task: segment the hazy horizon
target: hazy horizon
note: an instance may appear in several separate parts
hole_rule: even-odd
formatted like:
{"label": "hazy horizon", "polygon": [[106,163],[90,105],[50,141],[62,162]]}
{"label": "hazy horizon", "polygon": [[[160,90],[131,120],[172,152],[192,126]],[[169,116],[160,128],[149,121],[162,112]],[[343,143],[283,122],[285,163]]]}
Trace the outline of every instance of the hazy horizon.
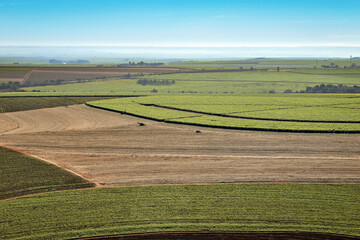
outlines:
{"label": "hazy horizon", "polygon": [[169,59],[174,58],[197,59],[215,58],[224,59],[235,59],[256,58],[260,57],[269,58],[348,58],[351,56],[356,57],[360,57],[360,47],[138,47],[123,47],[99,46],[95,47],[63,46],[52,47],[26,46],[0,46],[0,57],[33,57],[56,58],[74,58],[78,57],[85,58],[154,58]]}
{"label": "hazy horizon", "polygon": [[[360,56],[360,38],[359,18],[360,1],[340,0],[315,1],[307,0],[297,1],[277,0],[269,1],[259,0],[249,1],[237,0],[209,1],[195,0],[175,0],[171,1],[159,0],[146,1],[100,0],[0,0],[0,56],[20,56],[23,49],[23,56],[47,56],[52,57],[69,55],[88,57],[130,57],[203,58],[290,57],[339,57]],[[69,52],[66,48],[71,48],[74,52]]]}

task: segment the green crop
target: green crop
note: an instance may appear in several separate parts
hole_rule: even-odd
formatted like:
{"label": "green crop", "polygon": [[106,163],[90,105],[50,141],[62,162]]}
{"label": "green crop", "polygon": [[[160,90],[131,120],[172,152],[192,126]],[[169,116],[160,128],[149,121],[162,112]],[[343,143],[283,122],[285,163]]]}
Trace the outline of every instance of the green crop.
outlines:
{"label": "green crop", "polygon": [[333,233],[360,236],[360,204],[360,184],[224,184],[223,185],[163,186],[107,188],[47,193],[0,202],[0,226],[2,239],[66,239],[121,234],[175,231],[297,231]]}
{"label": "green crop", "polygon": [[359,78],[360,72],[356,69],[339,69],[337,70],[318,70],[275,72],[259,72],[255,71],[233,72],[215,72],[193,73],[162,74],[160,75],[148,75],[140,78],[144,79],[162,81],[164,80],[175,81],[175,84],[167,86],[144,86],[137,84],[138,78],[113,80],[74,84],[68,84],[53,86],[23,88],[27,91],[35,90],[48,93],[77,94],[152,94],[159,94],[186,94],[209,95],[227,95],[265,93],[272,91],[280,93],[290,89],[294,92],[304,90],[308,87],[311,87],[320,84],[343,84],[351,86],[359,83]]}
{"label": "green crop", "polygon": [[0,97],[0,113],[5,112],[11,112],[28,110],[53,107],[70,105],[86,103],[84,102],[88,101],[112,98],[110,97]]}
{"label": "green crop", "polygon": [[256,130],[287,131],[320,132],[356,132],[360,131],[360,113],[357,108],[360,108],[360,94],[354,94],[350,95],[344,94],[340,94],[336,95],[332,94],[298,94],[294,95],[284,94],[279,94],[271,95],[266,95],[219,96],[157,96],[106,100],[100,101],[88,102],[89,105],[106,109],[113,110],[151,119],[162,121],[194,125]]}
{"label": "green crop", "polygon": [[94,186],[94,184],[55,166],[35,158],[24,155],[5,148],[0,147],[0,199],[15,197],[23,195],[44,192],[59,190],[81,188]]}

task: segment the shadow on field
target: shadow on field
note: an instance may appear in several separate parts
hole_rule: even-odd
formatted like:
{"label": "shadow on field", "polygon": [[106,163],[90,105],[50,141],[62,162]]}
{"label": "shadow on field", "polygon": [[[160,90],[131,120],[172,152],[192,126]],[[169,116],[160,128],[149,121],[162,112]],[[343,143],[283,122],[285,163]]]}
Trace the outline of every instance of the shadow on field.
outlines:
{"label": "shadow on field", "polygon": [[160,233],[138,234],[127,235],[113,236],[109,236],[89,238],[82,239],[91,240],[106,240],[110,239],[113,240],[117,239],[122,240],[189,240],[246,240],[250,239],[259,240],[325,240],[347,240],[360,239],[360,237],[331,234],[322,233],[300,232],[184,232],[180,233],[173,232],[169,233]]}

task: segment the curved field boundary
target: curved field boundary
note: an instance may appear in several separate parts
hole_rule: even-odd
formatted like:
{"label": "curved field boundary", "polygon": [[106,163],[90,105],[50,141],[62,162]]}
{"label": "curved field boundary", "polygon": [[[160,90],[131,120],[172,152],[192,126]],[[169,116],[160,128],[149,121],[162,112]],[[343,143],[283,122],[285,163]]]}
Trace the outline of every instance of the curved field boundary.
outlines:
{"label": "curved field boundary", "polygon": [[235,116],[224,114],[211,113],[186,109],[177,108],[173,107],[166,106],[154,104],[149,104],[137,103],[140,104],[140,105],[167,109],[174,110],[186,112],[195,113],[212,116],[216,116],[230,118],[238,119],[257,120],[271,121],[290,122],[298,122],[319,123],[360,123],[360,121],[327,121],[307,120],[299,120],[293,119],[295,120],[287,119],[267,118],[246,117],[242,116]]}
{"label": "curved field boundary", "polygon": [[154,118],[142,115],[131,113],[124,111],[115,110],[110,108],[102,107],[90,104],[91,103],[85,103],[87,106],[95,108],[127,115],[155,121],[162,122],[177,124],[188,125],[202,127],[215,128],[222,129],[243,130],[257,131],[278,132],[304,133],[327,133],[348,134],[359,134],[360,132],[360,131],[356,130],[347,131],[331,130],[332,131],[324,130],[303,130],[281,129],[275,129],[257,128],[243,127],[221,126],[206,124],[195,123],[181,122],[170,120]]}
{"label": "curved field boundary", "polygon": [[302,232],[167,232],[157,233],[135,234],[126,235],[108,236],[88,238],[81,238],[81,240],[109,240],[113,239],[130,240],[186,240],[190,239],[209,240],[267,240],[271,239],[284,240],[306,240],[304,239],[313,240],[321,240],[325,239],[330,240],[351,240],[360,239],[360,237],[343,235],[322,233]]}

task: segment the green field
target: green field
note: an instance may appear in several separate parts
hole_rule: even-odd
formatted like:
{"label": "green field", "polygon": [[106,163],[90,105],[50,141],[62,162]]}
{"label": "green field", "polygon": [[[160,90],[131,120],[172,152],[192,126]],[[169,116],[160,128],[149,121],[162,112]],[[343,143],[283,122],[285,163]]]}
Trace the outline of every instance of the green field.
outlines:
{"label": "green field", "polygon": [[160,121],[195,125],[257,130],[290,131],[317,132],[349,132],[360,131],[360,114],[358,110],[360,107],[360,94],[355,94],[351,95],[341,94],[336,95],[332,94],[320,94],[316,95],[312,94],[268,94],[264,95],[222,96],[158,96],[116,99],[88,102],[92,106],[113,110]]}
{"label": "green field", "polygon": [[188,68],[197,69],[211,70],[216,69],[237,69],[242,68],[247,69],[252,67],[258,69],[276,69],[278,66],[282,69],[313,69],[313,67],[321,68],[322,65],[329,65],[333,63],[341,68],[345,66],[349,66],[353,63],[360,64],[360,60],[355,60],[353,59],[350,63],[350,59],[318,59],[320,60],[312,59],[285,59],[267,58],[262,59],[235,60],[223,60],[213,61],[209,60],[205,61],[204,60],[196,61],[188,61],[169,63],[167,66]]}
{"label": "green field", "polygon": [[[92,187],[92,184],[55,166],[4,148],[0,148],[0,235],[0,239],[65,239],[134,233],[184,231],[293,231],[333,233],[360,236],[360,184],[233,184],[174,186],[157,186],[87,189],[42,193],[51,191]],[[311,69],[315,66],[327,65],[333,62],[341,67],[350,65],[349,60],[290,60],[267,59],[259,60],[168,63],[166,66],[211,70],[219,70],[219,72],[209,72],[166,74],[101,81],[24,88],[25,92],[0,92],[0,113],[85,103],[92,106],[165,122],[200,126],[250,130],[307,132],[360,133],[360,94],[284,94],[284,90],[300,91],[319,84],[329,84],[360,85],[360,69]],[[175,80],[175,84],[167,86],[137,85],[138,79],[157,80]],[[3,68],[0,76],[21,76],[26,70]],[[265,68],[270,71],[236,71],[220,72],[224,69],[235,70],[247,69],[252,67],[259,69]],[[40,194],[13,199],[7,199],[33,193]],[[273,71],[279,66],[282,72]]]}
{"label": "green field", "polygon": [[[4,199],[29,194],[53,191],[60,190],[82,188],[91,187],[95,185],[87,181],[64,170],[35,158],[27,156],[5,148],[0,147],[0,199]],[[1,217],[2,220],[7,218]]]}
{"label": "green field", "polygon": [[1,224],[2,239],[62,239],[134,233],[175,231],[291,231],[324,232],[360,236],[360,204],[360,184],[260,184],[224,184],[226,185],[163,186],[109,188],[69,191],[43,194],[4,201],[0,202],[0,219],[7,219],[6,223]]}
{"label": "green field", "polygon": [[35,109],[55,107],[60,106],[64,106],[84,103],[88,101],[103,99],[108,99],[112,97],[0,97],[0,113],[9,112],[22,111]]}
{"label": "green field", "polygon": [[24,88],[27,92],[35,90],[48,93],[89,94],[153,94],[151,90],[156,89],[158,94],[182,94],[186,93],[206,95],[221,94],[233,95],[240,94],[268,93],[270,91],[281,93],[289,89],[294,92],[304,90],[308,87],[314,86],[320,84],[342,84],[352,86],[360,83],[360,69],[336,69],[334,70],[303,70],[280,72],[259,72],[255,71],[233,72],[216,72],[194,73],[163,74],[159,75],[152,75],[141,77],[143,79],[163,81],[161,80],[175,80],[175,84],[167,86],[143,86],[137,83],[138,78],[114,80],[96,82],[73,84],[67,84],[55,86],[34,87]]}

